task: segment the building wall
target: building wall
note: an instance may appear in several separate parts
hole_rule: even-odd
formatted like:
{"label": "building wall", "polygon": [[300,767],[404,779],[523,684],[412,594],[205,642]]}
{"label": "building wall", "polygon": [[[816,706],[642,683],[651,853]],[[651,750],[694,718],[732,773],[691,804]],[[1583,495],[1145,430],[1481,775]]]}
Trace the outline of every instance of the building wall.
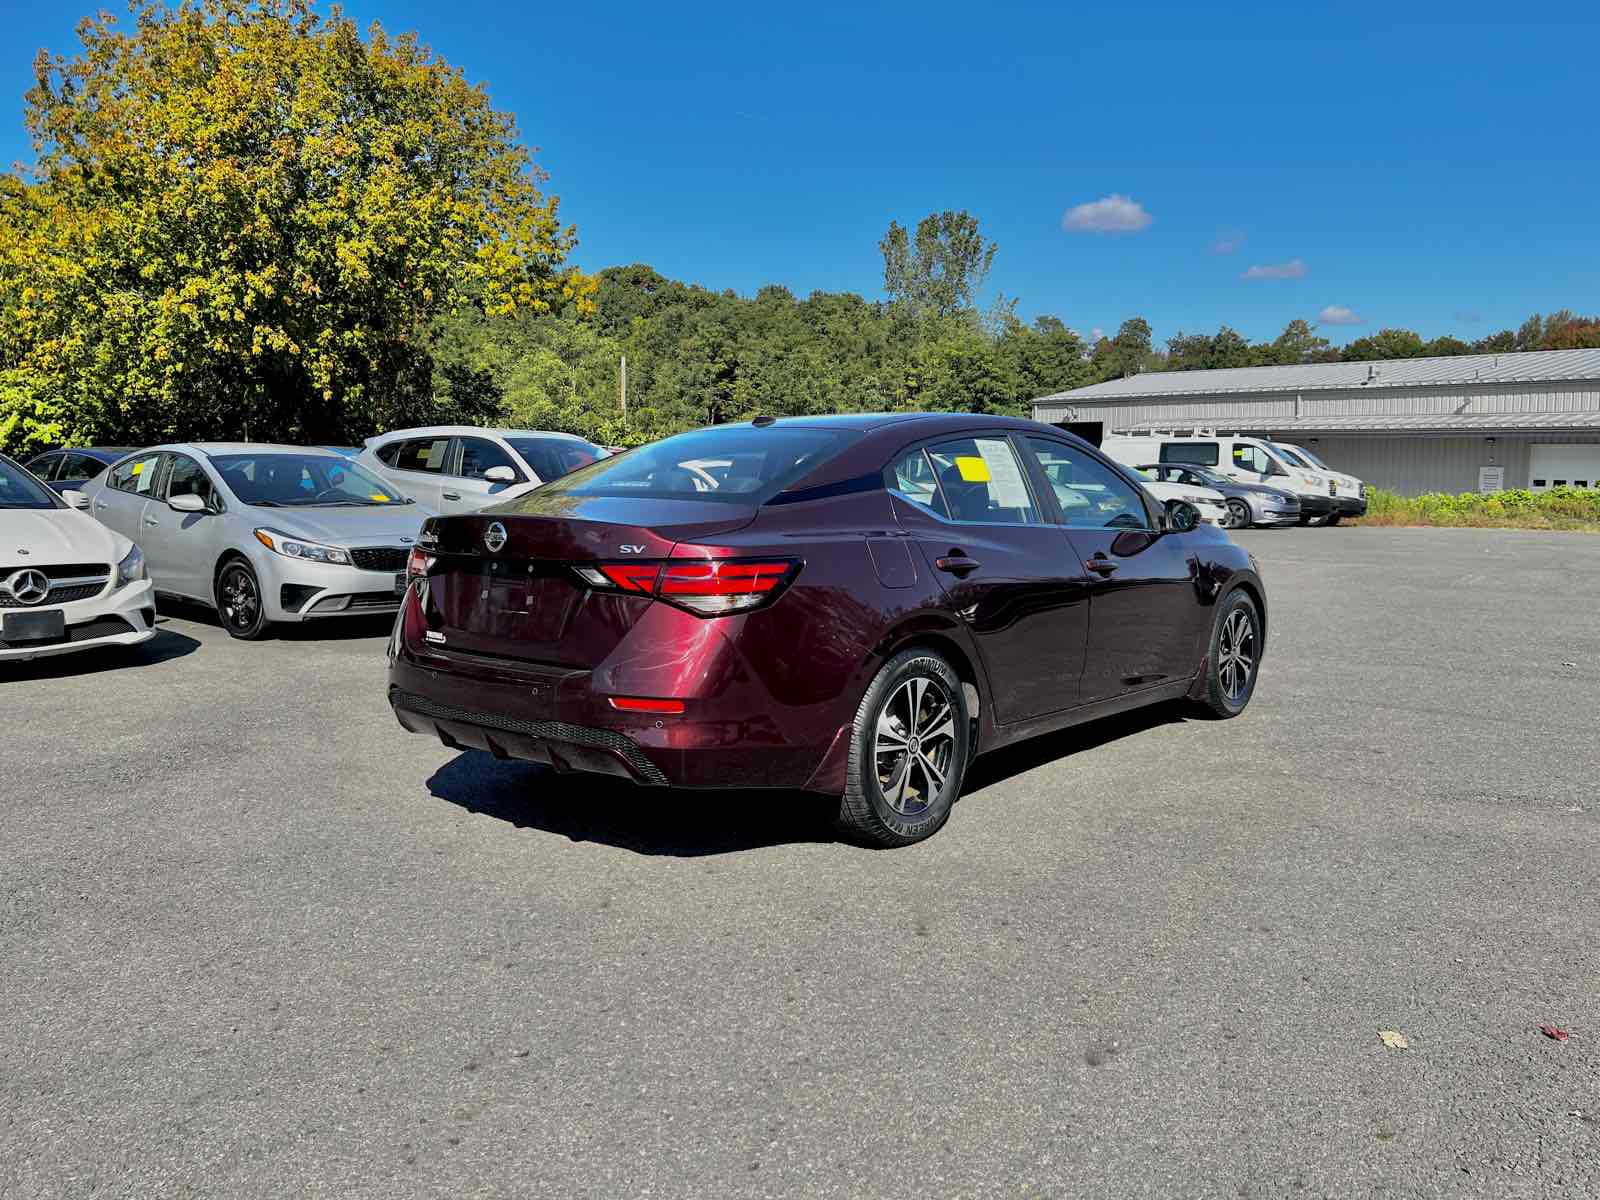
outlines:
{"label": "building wall", "polygon": [[1504,466],[1506,488],[1523,488],[1529,486],[1529,446],[1534,443],[1567,444],[1600,442],[1600,435],[1575,432],[1560,432],[1525,436],[1499,435],[1492,446],[1482,437],[1323,436],[1285,435],[1283,439],[1305,445],[1335,469],[1355,475],[1371,485],[1410,496],[1433,491],[1460,492],[1477,490],[1480,466]]}

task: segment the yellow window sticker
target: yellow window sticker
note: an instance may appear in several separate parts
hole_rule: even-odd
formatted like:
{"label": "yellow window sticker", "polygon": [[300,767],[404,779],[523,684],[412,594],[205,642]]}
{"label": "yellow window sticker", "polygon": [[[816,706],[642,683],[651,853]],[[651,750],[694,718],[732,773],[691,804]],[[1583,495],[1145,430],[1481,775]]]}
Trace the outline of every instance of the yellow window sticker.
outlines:
{"label": "yellow window sticker", "polygon": [[145,464],[143,462],[139,462],[132,465],[131,472],[132,476],[138,476],[142,471]]}
{"label": "yellow window sticker", "polygon": [[988,465],[983,458],[974,456],[956,456],[954,461],[962,480],[971,483],[988,483],[991,479],[991,475]]}
{"label": "yellow window sticker", "polygon": [[390,498],[388,495],[381,493],[373,493],[368,497],[375,502],[384,503],[389,502]]}

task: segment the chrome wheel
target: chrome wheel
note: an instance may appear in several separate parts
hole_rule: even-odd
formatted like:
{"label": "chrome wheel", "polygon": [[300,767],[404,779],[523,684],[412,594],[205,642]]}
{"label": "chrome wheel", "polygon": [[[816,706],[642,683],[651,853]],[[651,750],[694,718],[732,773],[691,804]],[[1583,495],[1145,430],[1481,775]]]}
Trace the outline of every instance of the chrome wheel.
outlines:
{"label": "chrome wheel", "polygon": [[229,626],[241,630],[248,630],[254,627],[260,615],[260,597],[258,587],[250,572],[240,567],[232,567],[225,573],[220,589],[222,615]]}
{"label": "chrome wheel", "polygon": [[1219,641],[1218,658],[1218,673],[1223,693],[1230,702],[1237,703],[1247,694],[1255,667],[1256,650],[1254,626],[1246,610],[1236,608],[1225,620]]}
{"label": "chrome wheel", "polygon": [[957,747],[955,708],[941,681],[919,674],[900,685],[879,712],[874,733],[874,769],[882,797],[891,809],[904,816],[927,811],[943,790],[954,760]]}
{"label": "chrome wheel", "polygon": [[1249,526],[1251,522],[1251,516],[1249,508],[1242,500],[1230,499],[1227,503],[1227,516],[1224,521],[1225,527],[1230,528],[1244,528]]}

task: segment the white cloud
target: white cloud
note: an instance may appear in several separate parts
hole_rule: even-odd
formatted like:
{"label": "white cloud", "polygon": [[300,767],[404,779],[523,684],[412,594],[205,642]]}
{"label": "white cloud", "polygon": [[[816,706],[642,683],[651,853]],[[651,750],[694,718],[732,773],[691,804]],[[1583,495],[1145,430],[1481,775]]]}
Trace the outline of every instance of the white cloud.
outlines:
{"label": "white cloud", "polygon": [[1097,342],[1103,339],[1104,335],[1104,330],[1100,327],[1092,327],[1090,338],[1091,342]]}
{"label": "white cloud", "polygon": [[1211,247],[1211,253],[1218,255],[1226,255],[1235,253],[1242,248],[1246,241],[1245,234],[1225,234],[1218,237]]}
{"label": "white cloud", "polygon": [[1128,233],[1142,230],[1151,224],[1152,218],[1138,202],[1119,194],[1111,194],[1099,200],[1080,204],[1068,210],[1062,218],[1062,229],[1071,232],[1110,233]]}
{"label": "white cloud", "polygon": [[1323,324],[1338,325],[1354,325],[1364,323],[1364,319],[1348,307],[1340,305],[1328,305],[1318,315],[1318,322]]}
{"label": "white cloud", "polygon": [[1308,273],[1308,269],[1303,260],[1296,258],[1286,262],[1273,264],[1252,265],[1240,277],[1247,280],[1279,280],[1304,278]]}

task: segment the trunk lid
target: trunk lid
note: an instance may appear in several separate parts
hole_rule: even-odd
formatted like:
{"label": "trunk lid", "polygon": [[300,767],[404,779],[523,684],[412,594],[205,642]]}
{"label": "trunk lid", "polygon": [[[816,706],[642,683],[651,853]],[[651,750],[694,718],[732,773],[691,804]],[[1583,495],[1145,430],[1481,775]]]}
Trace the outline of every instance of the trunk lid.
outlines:
{"label": "trunk lid", "polygon": [[[601,562],[648,562],[668,558],[677,543],[699,541],[739,529],[754,519],[758,507],[721,501],[545,495],[538,492],[478,513],[436,519],[437,545],[428,548],[437,561],[429,577],[426,612],[429,630],[445,638],[434,648],[569,669],[590,669],[602,663],[654,601],[650,596],[590,589],[573,568]],[[496,524],[504,529],[504,542],[491,550],[491,531]]]}

